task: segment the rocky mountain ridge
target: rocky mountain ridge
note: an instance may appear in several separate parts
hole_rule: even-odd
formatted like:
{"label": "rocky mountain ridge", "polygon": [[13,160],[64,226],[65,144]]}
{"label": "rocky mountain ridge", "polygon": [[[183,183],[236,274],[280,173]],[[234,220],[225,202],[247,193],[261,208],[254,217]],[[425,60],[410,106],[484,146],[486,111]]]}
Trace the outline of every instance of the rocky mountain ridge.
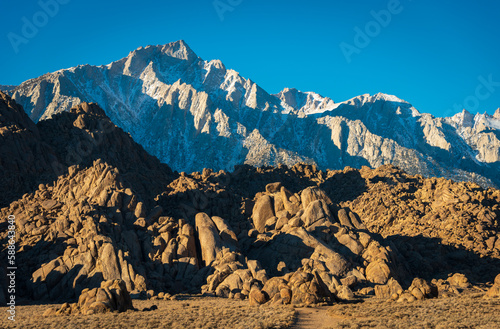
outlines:
{"label": "rocky mountain ridge", "polygon": [[384,94],[362,95],[344,102],[336,102],[312,92],[303,92],[288,88],[275,95],[269,94],[254,82],[225,67],[220,60],[205,61],[198,57],[183,40],[164,45],[141,47],[122,59],[104,66],[83,65],[50,73],[23,83],[9,92],[36,123],[83,102],[96,102],[102,107],[111,120],[128,133],[151,154],[178,171],[193,172],[206,168],[230,170],[242,163],[258,166],[285,164],[290,166],[299,162],[315,164],[321,169],[341,169],[347,166],[360,168],[364,165],[374,168],[384,164],[393,164],[412,174],[449,178],[459,181],[473,181],[485,186],[500,186],[498,175],[500,168],[500,111],[492,116],[485,114],[472,115],[466,111],[449,118],[437,118],[425,113],[421,113],[409,103],[394,96]]}
{"label": "rocky mountain ridge", "polygon": [[0,90],[6,92],[7,92],[15,88],[16,88],[16,86],[10,85],[0,85]]}

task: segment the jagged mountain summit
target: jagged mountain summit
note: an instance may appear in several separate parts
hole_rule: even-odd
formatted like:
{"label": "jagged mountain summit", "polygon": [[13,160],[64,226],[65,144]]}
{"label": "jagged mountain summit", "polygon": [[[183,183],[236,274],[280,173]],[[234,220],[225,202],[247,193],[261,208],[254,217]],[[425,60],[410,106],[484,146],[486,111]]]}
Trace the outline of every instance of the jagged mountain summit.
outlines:
{"label": "jagged mountain summit", "polygon": [[338,103],[312,92],[303,92],[288,88],[274,95],[268,93],[254,82],[225,67],[220,60],[206,61],[197,56],[183,40],[164,45],[140,47],[126,57],[104,66],[83,65],[50,73],[27,81],[8,92],[20,104],[34,121],[45,120],[82,102],[97,102],[113,122],[127,132],[151,154],[178,171],[199,171],[205,168],[229,170],[241,163],[259,166],[283,164],[292,165],[298,162],[315,164],[320,168],[340,169],[349,166],[359,168],[363,166],[377,167],[384,164],[394,164],[410,173],[473,181],[485,186],[500,186],[500,111],[492,116],[485,114],[473,115],[465,111],[449,118],[437,118],[429,114],[421,113],[409,103],[394,96],[383,94],[363,95]]}
{"label": "jagged mountain summit", "polygon": [[11,90],[15,88],[16,88],[16,86],[10,85],[0,85],[0,90],[6,92]]}

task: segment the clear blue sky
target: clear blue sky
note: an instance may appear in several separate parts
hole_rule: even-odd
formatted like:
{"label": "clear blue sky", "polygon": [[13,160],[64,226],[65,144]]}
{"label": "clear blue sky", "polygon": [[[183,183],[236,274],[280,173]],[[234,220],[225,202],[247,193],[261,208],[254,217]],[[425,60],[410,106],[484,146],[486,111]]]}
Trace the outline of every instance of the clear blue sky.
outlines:
{"label": "clear blue sky", "polygon": [[[336,101],[343,101],[360,94],[382,92],[395,95],[408,101],[421,111],[439,116],[450,115],[455,104],[466,104],[471,111],[493,113],[500,105],[500,1],[459,1],[401,0],[398,6],[395,0],[333,1],[207,0],[191,1],[145,0],[139,1],[41,0],[67,2],[51,13],[53,17],[44,14],[38,1],[16,0],[2,0],[0,6],[0,84],[17,84],[45,73],[85,63],[96,65],[105,64],[124,57],[133,49],[150,44],[163,44],[183,38],[202,59],[221,59],[227,66],[256,82],[270,93],[275,93],[286,87],[294,87],[303,91],[315,91]],[[392,9],[389,24],[378,23],[370,11],[378,11]],[[356,28],[370,32],[369,40],[355,40]],[[22,30],[26,20],[39,25],[38,31]],[[350,49],[349,64],[341,48],[341,44]],[[481,87],[480,77],[493,80],[487,87]]]}

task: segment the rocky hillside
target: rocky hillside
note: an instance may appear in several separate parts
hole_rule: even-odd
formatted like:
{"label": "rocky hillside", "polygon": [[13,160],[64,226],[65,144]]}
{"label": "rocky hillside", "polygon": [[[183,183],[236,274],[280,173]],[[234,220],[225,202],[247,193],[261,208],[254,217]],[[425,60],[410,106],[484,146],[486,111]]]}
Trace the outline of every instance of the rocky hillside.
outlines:
{"label": "rocky hillside", "polygon": [[[493,281],[500,270],[500,191],[492,188],[484,189],[473,183],[456,183],[448,180],[413,176],[391,165],[370,169],[319,170],[313,165],[297,164],[291,167],[285,165],[256,168],[248,165],[237,166],[233,172],[205,170],[190,174],[176,173],[147,153],[126,134],[112,123],[97,105],[84,103],[66,112],[58,114],[30,129],[39,135],[8,134],[14,144],[23,142],[30,146],[36,140],[51,149],[61,171],[53,181],[42,175],[26,186],[32,189],[15,200],[1,200],[9,205],[1,209],[0,236],[2,248],[6,248],[6,217],[15,214],[17,229],[17,264],[23,264],[23,271],[18,271],[19,298],[73,301],[86,289],[100,288],[102,282],[120,279],[133,298],[180,293],[202,293],[232,298],[248,298],[252,304],[273,303],[310,304],[343,300],[369,295],[406,300],[461,293],[465,289],[481,289]],[[6,95],[0,101],[4,112],[11,120],[5,131],[17,131],[29,123],[19,112],[20,108]]]}
{"label": "rocky hillside", "polygon": [[341,169],[348,165],[358,169],[365,165],[375,168],[384,164],[392,164],[412,174],[449,178],[459,181],[474,181],[483,186],[500,186],[498,174],[500,170],[500,110],[493,116],[482,114],[473,115],[465,111],[449,118],[437,118],[425,113],[421,113],[409,103],[394,96],[382,94],[359,96],[344,102],[336,102],[312,92],[303,92],[287,88],[275,95],[269,94],[254,82],[227,68],[218,60],[206,61],[200,58],[182,40],[161,46],[149,46],[135,50],[126,57],[104,66],[83,65],[58,71],[24,82],[9,92],[36,123],[83,102],[96,102],[103,108],[112,121],[128,133],[151,154],[178,171],[193,172],[205,168],[233,170],[235,165],[243,163],[259,166],[284,164],[291,166],[299,162],[315,164],[321,169]]}
{"label": "rocky hillside", "polygon": [[16,200],[25,193],[33,190],[35,186],[36,181],[42,179],[50,179],[56,176],[51,173],[51,163],[56,160],[54,153],[51,147],[41,141],[39,130],[26,114],[21,106],[20,106],[8,96],[0,91],[0,166],[2,173],[0,176],[0,193],[2,196],[0,203],[0,207],[6,206],[12,201]]}

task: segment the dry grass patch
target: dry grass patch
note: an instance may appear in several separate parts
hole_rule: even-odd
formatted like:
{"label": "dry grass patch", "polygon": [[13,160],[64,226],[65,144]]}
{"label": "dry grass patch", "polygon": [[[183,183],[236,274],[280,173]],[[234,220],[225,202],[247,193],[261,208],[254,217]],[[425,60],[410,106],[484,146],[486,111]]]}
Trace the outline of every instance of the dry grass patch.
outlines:
{"label": "dry grass patch", "polygon": [[487,329],[500,328],[500,299],[482,299],[483,294],[471,294],[465,296],[446,298],[430,299],[412,302],[398,302],[384,301],[377,299],[370,299],[360,304],[343,304],[335,305],[329,310],[329,314],[332,318],[327,327],[332,328],[434,328],[438,329],[459,328],[482,328]]}
{"label": "dry grass patch", "polygon": [[189,298],[185,300],[165,301],[161,300],[143,301],[134,300],[134,307],[140,310],[156,305],[158,309],[151,311],[129,311],[122,313],[111,313],[96,315],[76,315],[43,317],[43,313],[47,308],[61,305],[46,305],[18,306],[15,324],[7,319],[6,307],[0,308],[1,315],[0,328],[31,328],[35,329],[50,328],[72,329],[83,328],[200,328],[213,328],[286,328],[293,322],[295,313],[292,307],[280,306],[272,307],[264,306],[258,307],[249,305],[248,301],[241,301],[217,298]]}

